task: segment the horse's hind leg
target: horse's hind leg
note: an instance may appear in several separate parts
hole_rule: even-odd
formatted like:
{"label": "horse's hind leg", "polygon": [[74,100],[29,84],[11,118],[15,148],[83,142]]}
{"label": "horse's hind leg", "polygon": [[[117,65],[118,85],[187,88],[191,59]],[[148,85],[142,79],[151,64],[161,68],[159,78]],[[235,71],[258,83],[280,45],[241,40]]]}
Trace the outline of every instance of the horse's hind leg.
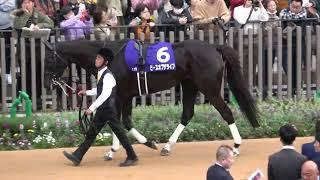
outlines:
{"label": "horse's hind leg", "polygon": [[132,98],[129,99],[129,100],[122,104],[122,122],[124,126],[128,131],[130,135],[134,136],[137,141],[142,144],[146,145],[146,146],[156,150],[157,148],[157,146],[155,142],[151,140],[149,140],[135,129],[132,124]]}
{"label": "horse's hind leg", "polygon": [[241,137],[239,133],[238,129],[234,121],[234,118],[230,109],[223,100],[222,97],[218,96],[209,99],[210,103],[216,108],[226,122],[227,122],[231,132],[232,136],[234,140],[234,146],[233,150],[235,155],[239,155],[239,147],[241,143]]}
{"label": "horse's hind leg", "polygon": [[182,84],[183,96],[183,112],[181,118],[181,122],[177,127],[174,132],[169,139],[169,140],[165,146],[161,151],[160,155],[164,156],[168,156],[169,155],[171,150],[171,146],[174,145],[187,124],[188,124],[191,118],[193,117],[194,113],[194,107],[196,96],[198,91],[194,84],[190,81],[186,80],[181,83]]}
{"label": "horse's hind leg", "polygon": [[[114,154],[118,149],[119,151],[120,146],[120,142],[118,138],[112,130],[112,144],[111,149],[107,152],[106,152],[104,156],[104,160],[108,161],[113,159]],[[116,101],[116,107],[118,114],[117,113],[117,118],[120,122],[121,115],[122,114],[118,112],[121,112],[121,103],[120,101]]]}

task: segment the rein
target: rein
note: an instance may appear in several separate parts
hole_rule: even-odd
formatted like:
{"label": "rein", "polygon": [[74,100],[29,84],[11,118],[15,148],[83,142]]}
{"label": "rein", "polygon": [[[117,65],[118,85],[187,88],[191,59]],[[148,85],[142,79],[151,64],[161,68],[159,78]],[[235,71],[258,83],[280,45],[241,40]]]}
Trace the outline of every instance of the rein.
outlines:
{"label": "rein", "polygon": [[96,131],[95,127],[93,127],[92,118],[92,116],[88,117],[84,112],[82,115],[81,109],[82,111],[83,97],[82,95],[81,97],[79,111],[79,122],[80,132],[85,135],[88,131],[90,127],[90,124]]}
{"label": "rein", "polygon": [[68,95],[65,88],[62,86],[64,85],[71,90],[72,90],[72,94],[76,93],[76,89],[74,88],[73,88],[63,81],[61,80],[52,79],[52,83],[55,85],[58,85],[63,91],[66,96],[68,96]]}

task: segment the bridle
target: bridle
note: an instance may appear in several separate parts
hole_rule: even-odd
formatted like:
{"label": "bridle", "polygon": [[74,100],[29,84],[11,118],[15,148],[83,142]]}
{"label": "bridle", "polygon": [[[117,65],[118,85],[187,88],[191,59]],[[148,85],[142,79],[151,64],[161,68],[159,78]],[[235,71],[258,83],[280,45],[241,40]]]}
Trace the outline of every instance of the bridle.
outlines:
{"label": "bridle", "polygon": [[[68,96],[68,94],[66,90],[66,88],[70,89],[72,92],[72,94],[76,93],[76,89],[67,84],[66,82],[59,77],[58,77],[56,73],[58,68],[57,69],[58,61],[62,63],[67,66],[69,65],[69,62],[62,57],[56,50],[56,45],[54,42],[52,46],[47,42],[43,41],[44,44],[52,51],[53,51],[54,69],[54,70],[52,73],[52,80],[51,78],[52,85],[55,85],[60,87],[65,95]],[[124,43],[117,51],[114,55],[115,57],[126,45],[126,43]],[[106,41],[105,40],[102,47],[103,49],[106,45]],[[79,82],[74,82],[77,83]]]}
{"label": "bridle", "polygon": [[53,47],[51,47],[48,43],[44,42],[45,45],[52,51],[53,51],[54,69],[52,76],[53,76],[51,80],[52,81],[52,85],[55,85],[60,87],[65,95],[68,96],[66,89],[67,88],[71,90],[73,94],[76,93],[76,89],[74,88],[73,88],[65,82],[59,77],[56,74],[58,67],[57,69],[58,60],[60,61],[67,66],[69,65],[68,61],[67,61],[58,54],[56,50],[56,46],[54,42]]}

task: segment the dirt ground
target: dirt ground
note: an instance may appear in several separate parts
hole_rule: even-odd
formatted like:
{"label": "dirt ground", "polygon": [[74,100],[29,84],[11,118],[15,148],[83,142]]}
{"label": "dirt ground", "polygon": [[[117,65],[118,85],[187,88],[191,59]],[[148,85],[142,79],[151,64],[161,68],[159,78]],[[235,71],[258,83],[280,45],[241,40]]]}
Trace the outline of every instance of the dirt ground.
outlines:
{"label": "dirt ground", "polygon": [[[163,157],[159,155],[160,151],[151,150],[142,145],[133,145],[139,157],[139,162],[137,166],[119,168],[118,165],[125,157],[123,149],[117,153],[114,161],[104,161],[102,155],[108,147],[94,147],[89,150],[79,167],[74,167],[70,162],[66,160],[62,154],[63,149],[34,150],[24,151],[4,151],[0,152],[0,179],[3,180],[37,180],[68,180],[72,179],[79,180],[85,179],[94,180],[163,180],[206,180],[206,170],[215,161],[215,151],[218,146],[222,144],[227,144],[232,145],[233,141],[225,141],[200,142],[186,143],[179,143],[174,147],[173,152],[170,157]],[[231,173],[236,180],[248,179],[246,178],[257,169],[261,169],[264,174],[266,180],[267,160],[269,155],[281,148],[279,139],[253,139],[251,140],[243,140],[241,148],[241,155],[236,158],[235,163],[231,169]],[[311,137],[306,138],[298,138],[295,143],[296,148],[300,153],[301,144],[311,141]],[[73,151],[74,147],[66,150]],[[158,146],[162,148],[164,144]]]}

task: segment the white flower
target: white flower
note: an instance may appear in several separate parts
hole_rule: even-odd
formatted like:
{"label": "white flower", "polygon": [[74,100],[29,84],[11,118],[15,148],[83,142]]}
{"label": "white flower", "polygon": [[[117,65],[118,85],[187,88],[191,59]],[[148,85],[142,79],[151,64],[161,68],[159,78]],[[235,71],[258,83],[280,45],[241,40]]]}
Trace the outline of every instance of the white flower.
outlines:
{"label": "white flower", "polygon": [[69,128],[69,122],[70,121],[66,120],[64,122],[66,128]]}
{"label": "white flower", "polygon": [[112,135],[109,133],[103,133],[103,137],[106,138],[110,137]]}

